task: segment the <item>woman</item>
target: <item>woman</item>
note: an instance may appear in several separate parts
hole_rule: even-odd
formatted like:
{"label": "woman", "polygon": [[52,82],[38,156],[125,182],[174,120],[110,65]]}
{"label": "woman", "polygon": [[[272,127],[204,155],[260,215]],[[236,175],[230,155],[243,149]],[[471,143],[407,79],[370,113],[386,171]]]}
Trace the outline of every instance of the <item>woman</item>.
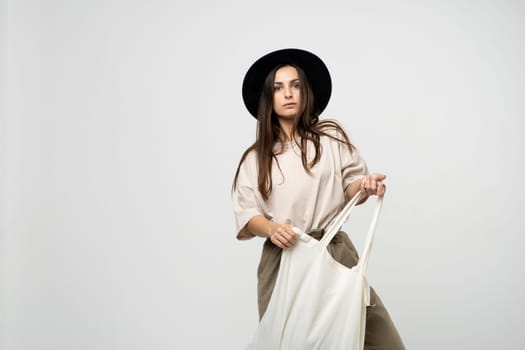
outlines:
{"label": "woman", "polygon": [[[243,84],[243,99],[248,110],[257,120],[257,135],[255,143],[244,152],[234,178],[232,198],[238,232],[237,238],[243,240],[258,236],[266,239],[258,269],[258,293],[259,315],[261,319],[266,309],[277,277],[282,249],[291,249],[298,240],[292,227],[296,226],[318,239],[322,238],[323,230],[343,206],[346,200],[353,197],[358,191],[362,191],[363,203],[370,195],[381,195],[385,193],[384,174],[377,173],[369,174],[366,164],[338,122],[331,120],[320,121],[318,117],[327,105],[331,94],[331,79],[325,64],[314,54],[300,49],[284,49],[269,53],[255,62],[246,73]],[[383,304],[373,289],[371,289],[371,306],[367,310],[365,349],[404,349],[401,339]],[[348,267],[354,266],[358,260],[357,252],[347,235],[341,230],[330,243],[328,249],[334,259]]]}

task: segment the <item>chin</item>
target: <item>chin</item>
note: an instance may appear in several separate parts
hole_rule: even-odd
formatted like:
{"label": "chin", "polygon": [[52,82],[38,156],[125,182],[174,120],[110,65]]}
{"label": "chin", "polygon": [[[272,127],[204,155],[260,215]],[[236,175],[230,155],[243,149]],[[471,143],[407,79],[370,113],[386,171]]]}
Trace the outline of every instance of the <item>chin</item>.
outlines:
{"label": "chin", "polygon": [[288,119],[293,119],[297,116],[297,112],[295,111],[290,111],[288,110],[283,113],[277,113],[277,114],[279,118]]}

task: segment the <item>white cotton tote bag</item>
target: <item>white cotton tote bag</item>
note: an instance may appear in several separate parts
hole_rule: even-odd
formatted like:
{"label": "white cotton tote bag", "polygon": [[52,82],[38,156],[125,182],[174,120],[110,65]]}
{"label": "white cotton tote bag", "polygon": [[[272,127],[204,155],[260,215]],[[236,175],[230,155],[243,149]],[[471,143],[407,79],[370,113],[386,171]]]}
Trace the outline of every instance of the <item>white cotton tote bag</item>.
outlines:
{"label": "white cotton tote bag", "polygon": [[364,249],[357,265],[349,269],[332,258],[326,247],[342,226],[361,196],[359,192],[343,209],[328,226],[322,239],[318,241],[295,227],[294,229],[300,237],[293,248],[283,250],[276,283],[266,311],[247,350],[363,350],[366,320],[366,308],[370,301],[370,289],[366,276],[367,264],[374,237],[375,228],[382,205],[383,197],[378,197],[374,215],[366,239]]}

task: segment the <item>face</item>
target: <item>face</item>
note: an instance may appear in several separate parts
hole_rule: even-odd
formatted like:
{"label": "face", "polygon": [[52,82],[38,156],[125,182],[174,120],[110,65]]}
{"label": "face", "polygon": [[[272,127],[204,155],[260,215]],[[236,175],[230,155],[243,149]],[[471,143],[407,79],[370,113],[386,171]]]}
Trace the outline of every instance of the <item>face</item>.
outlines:
{"label": "face", "polygon": [[279,118],[290,119],[294,119],[298,113],[301,101],[301,84],[297,70],[291,66],[285,66],[278,69],[275,74],[274,82],[273,109]]}

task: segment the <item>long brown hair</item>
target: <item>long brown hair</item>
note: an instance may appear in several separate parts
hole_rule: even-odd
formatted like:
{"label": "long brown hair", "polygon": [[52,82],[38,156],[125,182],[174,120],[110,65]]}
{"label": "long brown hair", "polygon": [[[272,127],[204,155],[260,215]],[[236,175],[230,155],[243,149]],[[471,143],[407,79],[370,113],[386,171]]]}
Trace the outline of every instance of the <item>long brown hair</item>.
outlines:
{"label": "long brown hair", "polygon": [[[294,120],[291,135],[300,135],[300,144],[296,139],[295,141],[300,148],[303,167],[307,173],[311,174],[310,169],[320,161],[321,153],[320,136],[326,136],[345,144],[351,152],[354,148],[345,132],[335,121],[327,120],[319,121],[319,109],[315,100],[313,91],[303,70],[298,66],[291,64],[283,64],[275,67],[267,76],[264,82],[260,98],[257,119],[256,141],[244,152],[238,165],[233,184],[232,190],[236,188],[240,167],[250,152],[255,150],[258,168],[258,189],[264,200],[268,200],[272,190],[272,180],[271,175],[273,159],[279,168],[277,156],[284,149],[282,148],[275,154],[274,145],[277,141],[284,145],[285,141],[278,119],[273,108],[274,82],[276,71],[285,66],[293,66],[299,72],[301,103],[298,114]],[[315,145],[315,155],[311,162],[308,162],[307,151],[307,145],[309,141]],[[342,136],[342,140],[326,132],[327,129],[335,129]]]}

